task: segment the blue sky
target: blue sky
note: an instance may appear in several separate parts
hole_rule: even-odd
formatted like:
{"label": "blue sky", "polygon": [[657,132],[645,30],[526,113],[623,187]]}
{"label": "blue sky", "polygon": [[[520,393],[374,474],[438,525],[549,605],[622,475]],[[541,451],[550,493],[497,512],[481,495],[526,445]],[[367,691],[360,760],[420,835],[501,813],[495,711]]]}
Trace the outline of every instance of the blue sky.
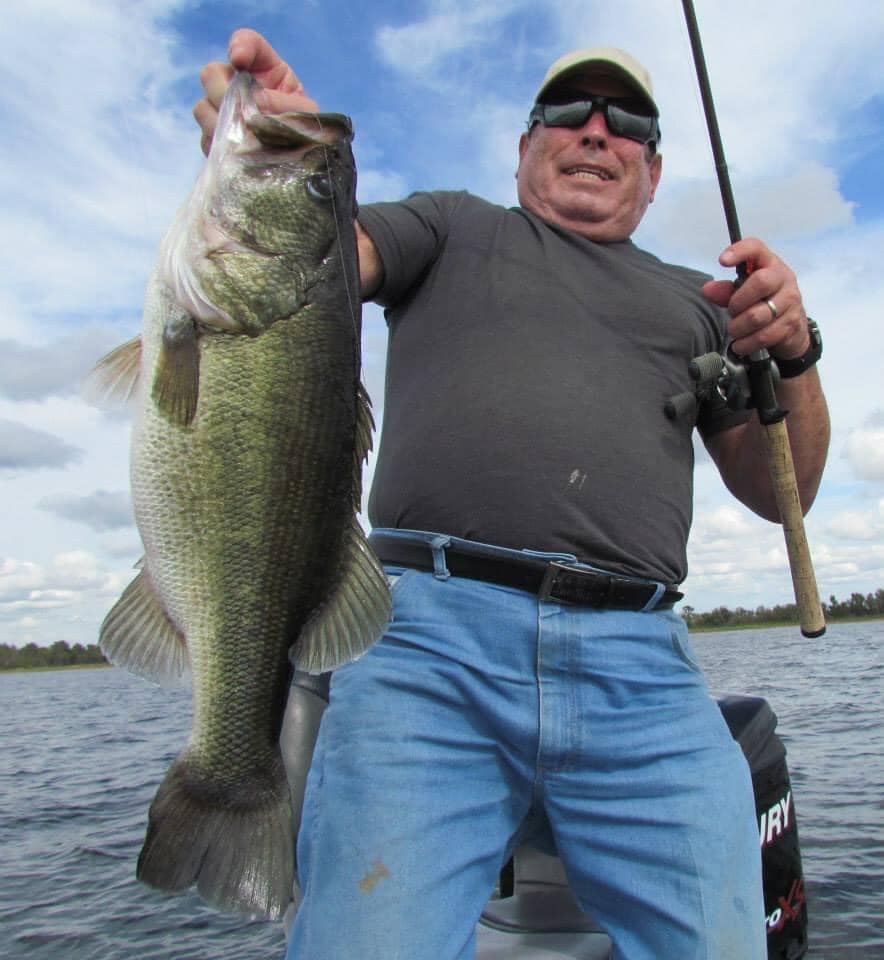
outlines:
{"label": "blue sky", "polygon": [[[0,314],[0,643],[94,642],[101,618],[130,578],[141,549],[128,501],[128,416],[94,409],[79,398],[78,383],[99,355],[138,331],[144,286],[162,236],[203,162],[190,110],[199,93],[198,68],[208,59],[223,58],[230,31],[245,24],[265,32],[325,109],[350,113],[355,124],[360,200],[394,199],[419,188],[467,188],[498,203],[513,204],[516,146],[532,96],[550,60],[571,48],[602,43],[628,48],[650,68],[662,112],[664,177],[636,241],[660,256],[725,276],[715,262],[727,239],[678,0],[580,0],[425,0],[421,2],[187,2],[183,0],[34,0],[5,16],[5,60],[0,66],[0,120],[6,133],[0,168],[5,233]],[[884,340],[880,332],[884,237],[884,8],[856,0],[831,5],[749,0],[738,7],[695,0],[744,234],[762,235],[798,272],[808,309],[821,323],[826,345],[821,369],[832,410],[833,441],[823,486],[806,526],[822,595],[843,597],[884,587]],[[688,600],[697,610],[786,602],[792,591],[781,533],[730,499],[705,455],[698,450],[695,524],[689,548]],[[381,407],[385,332],[379,310],[365,310],[365,375],[377,409]]]}

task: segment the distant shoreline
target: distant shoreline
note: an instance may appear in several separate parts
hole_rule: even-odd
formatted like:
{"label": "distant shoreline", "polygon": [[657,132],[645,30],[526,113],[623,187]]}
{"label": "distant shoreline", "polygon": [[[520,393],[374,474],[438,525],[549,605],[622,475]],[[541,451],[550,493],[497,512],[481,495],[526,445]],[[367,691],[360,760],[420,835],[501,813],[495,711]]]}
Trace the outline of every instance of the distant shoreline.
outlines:
{"label": "distant shoreline", "polygon": [[66,670],[101,669],[110,667],[114,664],[106,663],[92,663],[53,665],[39,666],[26,666],[6,667],[0,668],[0,673],[39,672],[59,671]]}
{"label": "distant shoreline", "polygon": [[[733,631],[760,630],[787,628],[801,629],[799,623],[793,619],[765,622],[748,622],[711,625],[688,625],[689,634],[695,635]],[[0,674],[31,672],[41,672],[67,670],[98,669],[113,667],[115,665],[105,661],[70,664],[19,666],[0,666]],[[870,622],[878,622],[884,620],[884,615],[872,614],[864,616],[838,617],[830,620],[826,623],[827,628],[840,624]]]}
{"label": "distant shoreline", "polygon": [[[703,626],[689,627],[689,632],[693,634],[722,632],[735,630],[770,629],[789,627],[800,629],[799,622],[790,620],[755,623],[739,623],[709,626]],[[839,624],[884,621],[884,616],[876,615],[868,615],[870,616],[840,617],[826,622],[826,628]]]}

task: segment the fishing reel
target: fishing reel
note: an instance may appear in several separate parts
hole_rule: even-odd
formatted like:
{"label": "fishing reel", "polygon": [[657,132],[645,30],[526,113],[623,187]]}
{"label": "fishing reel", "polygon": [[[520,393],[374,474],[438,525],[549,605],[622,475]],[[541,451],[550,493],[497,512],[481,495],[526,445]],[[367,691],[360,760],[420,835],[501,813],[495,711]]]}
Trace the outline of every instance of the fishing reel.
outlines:
{"label": "fishing reel", "polygon": [[664,412],[671,421],[683,416],[694,416],[701,401],[716,390],[732,410],[758,409],[759,420],[766,425],[785,419],[787,412],[778,407],[774,390],[780,378],[776,364],[765,349],[747,357],[742,357],[733,352],[729,346],[725,354],[710,352],[699,356],[690,361],[688,371],[695,384],[694,390],[675,395],[664,401]]}

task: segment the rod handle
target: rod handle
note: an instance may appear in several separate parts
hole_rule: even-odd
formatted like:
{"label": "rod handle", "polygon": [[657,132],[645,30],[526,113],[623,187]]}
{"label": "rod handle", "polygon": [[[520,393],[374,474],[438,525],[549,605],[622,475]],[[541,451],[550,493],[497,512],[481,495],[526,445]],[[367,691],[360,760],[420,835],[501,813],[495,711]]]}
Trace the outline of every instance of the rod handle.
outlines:
{"label": "rod handle", "polygon": [[810,638],[822,636],[825,632],[826,626],[805,530],[785,419],[764,426],[763,431],[767,449],[767,457],[771,480],[782,523],[789,561],[801,631],[804,636]]}

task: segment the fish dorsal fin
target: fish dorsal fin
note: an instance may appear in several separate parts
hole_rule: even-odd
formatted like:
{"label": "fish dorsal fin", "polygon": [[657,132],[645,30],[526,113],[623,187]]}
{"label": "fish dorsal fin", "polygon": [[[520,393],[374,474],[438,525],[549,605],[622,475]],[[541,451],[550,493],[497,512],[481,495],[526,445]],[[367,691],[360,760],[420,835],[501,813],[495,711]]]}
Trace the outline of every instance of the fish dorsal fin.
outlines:
{"label": "fish dorsal fin", "polygon": [[110,662],[140,676],[165,686],[181,684],[190,677],[190,660],[184,637],[171,621],[153,587],[147,569],[143,566],[105,618],[100,630],[99,645]]}
{"label": "fish dorsal fin", "polygon": [[84,384],[84,392],[88,400],[100,406],[107,403],[120,404],[127,404],[136,392],[140,381],[142,344],[140,334],[115,348],[100,359],[88,376]]}
{"label": "fish dorsal fin", "polygon": [[375,425],[371,410],[371,401],[366,389],[363,384],[359,383],[357,393],[357,410],[354,455],[353,508],[357,513],[361,508],[362,486],[362,474],[363,466],[372,447],[372,438]]}
{"label": "fish dorsal fin", "polygon": [[308,619],[294,647],[294,663],[297,668],[312,674],[323,673],[360,657],[382,634],[391,617],[391,596],[384,572],[355,517],[346,535],[341,574],[326,602]]}

